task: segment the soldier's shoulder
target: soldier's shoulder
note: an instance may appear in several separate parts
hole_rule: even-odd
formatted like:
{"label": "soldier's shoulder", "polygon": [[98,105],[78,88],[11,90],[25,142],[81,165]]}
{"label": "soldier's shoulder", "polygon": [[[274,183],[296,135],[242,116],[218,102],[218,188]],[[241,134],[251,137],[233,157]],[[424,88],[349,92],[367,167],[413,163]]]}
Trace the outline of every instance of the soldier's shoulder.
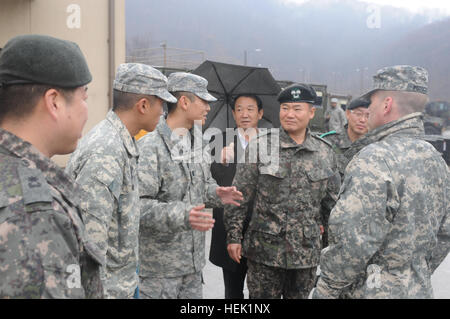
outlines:
{"label": "soldier's shoulder", "polygon": [[[330,132],[323,134],[317,133],[311,133],[311,135],[315,140],[315,141],[319,142],[318,144],[323,146],[324,145],[325,145],[331,149],[333,145],[332,142],[331,142],[324,137],[329,137],[333,136],[337,134],[334,130]],[[326,135],[325,134],[329,134],[327,135]]]}
{"label": "soldier's shoulder", "polygon": [[106,119],[104,119],[96,125],[81,139],[80,144],[87,146],[91,146],[94,144],[100,144],[107,145],[121,142],[119,131],[111,122]]}
{"label": "soldier's shoulder", "polygon": [[156,129],[153,131],[149,132],[137,141],[137,143],[140,147],[141,146],[145,145],[147,147],[151,147],[156,143],[160,143],[162,142],[162,138],[158,131]]}
{"label": "soldier's shoulder", "polygon": [[8,206],[16,199],[21,198],[21,193],[20,180],[18,174],[18,166],[21,165],[19,159],[0,155],[0,208]]}
{"label": "soldier's shoulder", "polygon": [[0,207],[4,207],[9,206],[18,201],[23,199],[24,206],[25,205],[36,203],[52,203],[52,196],[50,187],[42,171],[28,167],[19,160],[5,160],[0,166],[1,177],[0,180]]}

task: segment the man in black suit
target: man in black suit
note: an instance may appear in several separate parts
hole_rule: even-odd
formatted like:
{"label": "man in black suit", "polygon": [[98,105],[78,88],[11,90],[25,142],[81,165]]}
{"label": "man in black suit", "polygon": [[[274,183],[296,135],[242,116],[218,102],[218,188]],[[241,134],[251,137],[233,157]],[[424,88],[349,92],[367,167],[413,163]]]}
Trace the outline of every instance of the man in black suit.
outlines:
{"label": "man in black suit", "polygon": [[[219,186],[231,186],[236,170],[236,163],[243,161],[246,148],[250,139],[256,136],[258,130],[257,126],[259,121],[263,115],[262,102],[258,96],[249,94],[241,94],[236,97],[232,104],[232,113],[236,123],[237,128],[234,133],[233,142],[222,149],[221,156],[221,163],[212,163],[211,168],[211,172],[213,177],[217,182]],[[247,270],[246,259],[243,257],[238,264],[231,259],[227,252],[226,235],[223,219],[223,208],[216,208],[212,210],[215,223],[212,233],[209,260],[214,264],[222,268],[223,272],[225,291],[225,299],[244,299],[243,291],[245,278]],[[249,203],[249,207],[244,225],[244,233],[248,226],[252,213],[253,205]],[[227,142],[226,133],[221,137],[225,147]]]}

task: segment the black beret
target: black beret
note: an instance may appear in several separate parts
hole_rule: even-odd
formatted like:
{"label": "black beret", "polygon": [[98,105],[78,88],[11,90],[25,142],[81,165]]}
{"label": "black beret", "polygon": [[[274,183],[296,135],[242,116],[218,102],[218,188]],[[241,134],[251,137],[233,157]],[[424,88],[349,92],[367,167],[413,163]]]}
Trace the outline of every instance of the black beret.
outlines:
{"label": "black beret", "polygon": [[317,96],[315,90],[311,86],[300,84],[292,84],[280,92],[278,96],[278,100],[280,104],[284,103],[295,102],[301,102],[315,104]]}
{"label": "black beret", "polygon": [[360,107],[368,108],[370,104],[370,101],[361,98],[357,98],[357,99],[352,100],[347,109],[350,110]]}
{"label": "black beret", "polygon": [[4,47],[0,55],[0,86],[4,85],[25,84],[39,84],[52,85],[63,88],[75,88],[88,84],[92,79],[87,63],[78,45],[72,42],[42,35],[23,35],[12,38]]}

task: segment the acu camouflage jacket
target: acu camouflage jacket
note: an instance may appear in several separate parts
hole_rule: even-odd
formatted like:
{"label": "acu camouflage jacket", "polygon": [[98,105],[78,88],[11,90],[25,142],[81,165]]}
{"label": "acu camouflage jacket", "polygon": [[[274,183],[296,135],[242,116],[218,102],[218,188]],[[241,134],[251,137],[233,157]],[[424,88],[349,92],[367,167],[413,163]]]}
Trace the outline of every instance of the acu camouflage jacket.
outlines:
{"label": "acu camouflage jacket", "polygon": [[164,118],[161,118],[156,130],[149,133],[138,141],[141,156],[139,164],[139,183],[141,206],[141,212],[139,242],[140,276],[149,277],[176,277],[201,271],[205,264],[205,233],[192,229],[188,220],[190,210],[194,207],[204,203],[208,207],[223,207],[216,193],[217,184],[211,176],[210,169],[210,163],[196,160],[191,158],[195,154],[189,150],[184,154],[180,151],[186,149],[181,139],[176,137],[168,126]]}
{"label": "acu camouflage jacket", "polygon": [[67,166],[66,170],[81,186],[87,194],[82,203],[84,217],[88,234],[100,248],[102,257],[105,261],[105,267],[101,268],[102,279],[105,291],[105,298],[132,298],[138,283],[136,271],[138,264],[137,252],[139,224],[139,205],[137,171],[138,152],[136,142],[120,119],[114,112],[110,111],[105,119],[93,128],[80,142],[76,150],[72,155]]}
{"label": "acu camouflage jacket", "polygon": [[433,298],[430,276],[450,251],[450,233],[449,170],[444,160],[431,144],[423,140],[424,131],[420,113],[414,113],[380,127],[366,135],[358,144],[372,143],[355,155],[348,165],[338,201],[329,218],[330,245],[322,252],[320,265],[322,273],[314,294],[315,298],[337,298],[344,294],[348,297],[359,298]]}

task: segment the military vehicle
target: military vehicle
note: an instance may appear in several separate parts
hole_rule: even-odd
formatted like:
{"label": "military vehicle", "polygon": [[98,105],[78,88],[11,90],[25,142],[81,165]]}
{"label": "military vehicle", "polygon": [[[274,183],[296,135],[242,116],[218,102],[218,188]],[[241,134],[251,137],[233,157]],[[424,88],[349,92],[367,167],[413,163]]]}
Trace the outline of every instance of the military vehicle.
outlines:
{"label": "military vehicle", "polygon": [[449,166],[450,164],[450,137],[446,131],[450,130],[450,103],[443,101],[434,101],[428,103],[425,108],[424,117],[425,139],[435,147],[442,155]]}
{"label": "military vehicle", "polygon": [[443,101],[435,101],[427,104],[425,108],[424,125],[426,134],[437,135],[441,135],[445,129],[450,126],[450,103]]}

